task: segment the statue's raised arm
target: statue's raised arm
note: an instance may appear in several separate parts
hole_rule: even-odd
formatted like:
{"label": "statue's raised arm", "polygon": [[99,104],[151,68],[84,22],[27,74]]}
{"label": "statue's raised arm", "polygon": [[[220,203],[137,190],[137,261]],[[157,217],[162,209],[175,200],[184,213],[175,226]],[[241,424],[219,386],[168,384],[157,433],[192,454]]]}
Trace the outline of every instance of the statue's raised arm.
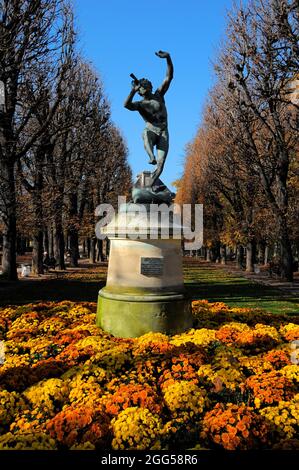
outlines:
{"label": "statue's raised arm", "polygon": [[173,78],[173,64],[169,53],[164,51],[159,50],[161,51],[155,52],[155,53],[158,57],[167,59],[167,69],[166,76],[163,82],[157,91],[163,95],[167,92],[168,89]]}

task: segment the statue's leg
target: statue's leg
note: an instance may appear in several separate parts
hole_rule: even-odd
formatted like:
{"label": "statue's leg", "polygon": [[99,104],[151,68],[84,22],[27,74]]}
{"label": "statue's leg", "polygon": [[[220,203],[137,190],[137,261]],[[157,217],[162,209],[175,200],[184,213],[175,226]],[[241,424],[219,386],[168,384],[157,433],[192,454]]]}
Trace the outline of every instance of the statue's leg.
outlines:
{"label": "statue's leg", "polygon": [[152,164],[156,164],[157,162],[153,150],[156,140],[157,137],[155,133],[146,128],[145,128],[142,135],[144,143],[144,147],[150,159],[149,163]]}
{"label": "statue's leg", "polygon": [[166,130],[162,132],[162,133],[159,137],[156,145],[157,151],[157,166],[155,170],[152,174],[152,186],[161,174],[163,170],[169,147],[169,142],[168,131]]}

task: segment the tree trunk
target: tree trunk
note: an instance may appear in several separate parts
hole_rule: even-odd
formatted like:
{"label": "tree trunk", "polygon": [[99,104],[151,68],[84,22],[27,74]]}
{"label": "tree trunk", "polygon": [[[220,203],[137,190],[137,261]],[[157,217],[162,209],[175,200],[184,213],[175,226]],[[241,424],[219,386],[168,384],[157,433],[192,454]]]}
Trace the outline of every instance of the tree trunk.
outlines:
{"label": "tree trunk", "polygon": [[94,236],[91,240],[91,244],[90,255],[89,262],[92,264],[96,263],[96,246],[97,240]]}
{"label": "tree trunk", "polygon": [[284,279],[291,282],[293,281],[293,258],[290,240],[289,239],[287,226],[286,221],[281,221],[280,232],[279,237],[280,259],[280,275],[281,279]]}
{"label": "tree trunk", "polygon": [[68,252],[70,250],[69,235],[67,231],[64,233],[65,247],[65,251]]}
{"label": "tree trunk", "polygon": [[106,240],[106,254],[108,259],[109,259],[110,253],[110,241],[107,237]]}
{"label": "tree trunk", "polygon": [[87,257],[90,258],[91,248],[91,241],[89,237],[87,239]]}
{"label": "tree trunk", "polygon": [[73,227],[69,232],[69,240],[70,260],[70,266],[74,267],[78,267],[78,232]]}
{"label": "tree trunk", "polygon": [[82,246],[82,254],[85,258],[86,254],[86,241],[84,238]]}
{"label": "tree trunk", "polygon": [[78,222],[77,218],[78,214],[78,199],[76,193],[71,193],[68,198],[69,200],[68,211],[69,221],[68,238],[69,244],[68,248],[70,252],[70,265],[73,267],[78,267],[78,258],[79,250],[78,243],[79,239],[78,234]]}
{"label": "tree trunk", "polygon": [[207,248],[206,251],[206,260],[207,262],[211,262],[211,252],[210,248]]}
{"label": "tree trunk", "polygon": [[5,182],[5,187],[3,192],[5,201],[5,215],[3,218],[4,225],[3,234],[3,246],[2,269],[2,276],[9,280],[13,281],[18,279],[17,273],[16,252],[16,202],[15,185],[14,164],[10,161],[7,163],[2,161],[1,169],[2,173],[2,177]]}
{"label": "tree trunk", "polygon": [[103,241],[99,239],[97,241],[97,260],[98,262],[102,262],[103,260]]}
{"label": "tree trunk", "polygon": [[15,232],[12,220],[8,227],[10,228],[6,228],[3,237],[3,245],[2,268],[2,276],[9,280],[13,281],[18,279],[17,275],[16,262],[15,236]]}
{"label": "tree trunk", "polygon": [[42,199],[43,177],[43,158],[44,154],[41,150],[37,155],[36,169],[35,180],[33,190],[30,191],[34,213],[33,241],[32,270],[33,274],[44,274],[43,263],[43,210]]}
{"label": "tree trunk", "polygon": [[258,262],[260,265],[264,265],[265,263],[265,252],[266,246],[265,242],[260,241],[258,248]]}
{"label": "tree trunk", "polygon": [[65,251],[65,240],[62,220],[63,222],[63,197],[64,189],[61,183],[55,187],[57,194],[54,206],[54,212],[55,216],[54,225],[54,256],[56,260],[56,263],[61,271],[66,269],[65,264],[65,257],[64,259]]}
{"label": "tree trunk", "polygon": [[264,259],[264,264],[267,265],[269,261],[269,245],[266,244],[265,248]]}
{"label": "tree trunk", "polygon": [[25,238],[20,236],[21,237],[17,237],[17,254],[22,255],[24,255],[26,251],[26,242]]}
{"label": "tree trunk", "polygon": [[77,260],[81,259],[80,251],[79,247],[80,249],[80,242],[79,233],[77,233],[78,237],[77,246],[76,244],[77,256]]}
{"label": "tree trunk", "polygon": [[239,244],[238,246],[237,244],[236,260],[237,268],[239,269],[243,269],[244,251],[244,250],[243,246]]}
{"label": "tree trunk", "polygon": [[[103,256],[104,260],[107,260],[108,256],[107,237],[104,241],[103,239]],[[181,247],[182,254],[184,254],[183,248]]]}
{"label": "tree trunk", "polygon": [[221,263],[222,265],[226,265],[226,247],[225,245],[221,245],[220,249],[220,253]]}
{"label": "tree trunk", "polygon": [[51,227],[50,234],[49,251],[49,255],[50,257],[54,257],[55,256],[54,249],[54,239],[53,230]]}
{"label": "tree trunk", "polygon": [[43,232],[44,231],[40,230],[34,233],[33,238],[33,242],[32,263],[32,273],[35,274],[42,274],[44,273],[43,264]]}
{"label": "tree trunk", "polygon": [[220,249],[221,245],[219,241],[217,241],[213,247],[212,252],[213,255],[212,260],[214,262],[220,262],[221,257],[220,253]]}
{"label": "tree trunk", "polygon": [[62,225],[59,221],[56,224],[54,238],[54,255],[56,259],[56,263],[58,264],[59,269],[64,270],[65,270],[65,263],[64,258],[65,248],[64,235]]}
{"label": "tree trunk", "polygon": [[247,243],[246,248],[246,272],[254,272],[254,243],[251,241]]}
{"label": "tree trunk", "polygon": [[49,235],[47,227],[44,231],[44,236],[43,241],[44,251],[48,253],[49,255],[50,248],[49,239]]}

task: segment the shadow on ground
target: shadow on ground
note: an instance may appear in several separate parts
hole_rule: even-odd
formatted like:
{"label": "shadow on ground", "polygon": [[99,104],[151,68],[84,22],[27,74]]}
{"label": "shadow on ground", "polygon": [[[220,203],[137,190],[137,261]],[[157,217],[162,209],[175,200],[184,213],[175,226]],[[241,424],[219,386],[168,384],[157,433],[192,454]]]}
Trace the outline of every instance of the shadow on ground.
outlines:
{"label": "shadow on ground", "polygon": [[[255,283],[248,279],[228,272],[223,269],[203,263],[184,260],[184,276],[186,289],[190,299],[205,299],[211,302],[224,302],[230,306],[254,308],[260,308],[275,313],[299,314],[299,295],[291,295],[279,289]],[[92,266],[83,264],[78,268],[65,271],[54,271],[50,277],[45,276],[38,278],[23,279],[17,282],[0,281],[0,306],[23,304],[42,301],[53,301],[57,302],[64,300],[97,302],[98,292],[106,283],[107,263]]]}
{"label": "shadow on ground", "polygon": [[34,280],[20,281],[15,283],[1,282],[0,285],[0,305],[2,306],[20,304],[43,301],[60,301],[64,300],[79,301],[90,301],[97,302],[98,292],[105,284],[105,280],[101,279],[87,282],[84,280],[52,279],[47,281]]}

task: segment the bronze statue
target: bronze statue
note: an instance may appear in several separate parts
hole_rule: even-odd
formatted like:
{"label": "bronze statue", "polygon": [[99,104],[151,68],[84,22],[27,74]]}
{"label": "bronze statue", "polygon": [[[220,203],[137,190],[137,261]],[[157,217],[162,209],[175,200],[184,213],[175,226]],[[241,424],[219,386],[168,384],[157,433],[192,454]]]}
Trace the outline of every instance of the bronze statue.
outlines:
{"label": "bronze statue", "polygon": [[[152,83],[148,80],[144,78],[138,80],[132,73],[131,76],[133,79],[131,92],[125,101],[124,106],[128,109],[134,111],[138,111],[147,124],[143,132],[143,139],[145,149],[150,158],[149,163],[157,166],[155,170],[152,174],[152,186],[162,173],[167,155],[169,146],[169,139],[167,123],[167,112],[164,99],[165,92],[166,93],[173,78],[173,65],[169,52],[160,51],[155,53],[158,57],[167,59],[167,71],[165,79],[158,89],[153,93]],[[140,101],[132,101],[136,91],[143,99]],[[154,154],[154,147],[156,147],[156,157]]]}

